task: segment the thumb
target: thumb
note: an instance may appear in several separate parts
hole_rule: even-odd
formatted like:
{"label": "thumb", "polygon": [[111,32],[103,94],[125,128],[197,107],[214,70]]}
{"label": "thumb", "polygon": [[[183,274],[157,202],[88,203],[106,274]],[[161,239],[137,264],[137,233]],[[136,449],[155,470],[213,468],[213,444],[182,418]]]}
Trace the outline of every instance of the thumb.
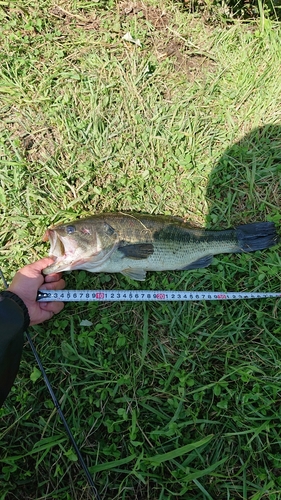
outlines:
{"label": "thumb", "polygon": [[33,263],[32,266],[34,270],[39,271],[41,272],[44,268],[54,263],[54,258],[52,257],[45,257]]}

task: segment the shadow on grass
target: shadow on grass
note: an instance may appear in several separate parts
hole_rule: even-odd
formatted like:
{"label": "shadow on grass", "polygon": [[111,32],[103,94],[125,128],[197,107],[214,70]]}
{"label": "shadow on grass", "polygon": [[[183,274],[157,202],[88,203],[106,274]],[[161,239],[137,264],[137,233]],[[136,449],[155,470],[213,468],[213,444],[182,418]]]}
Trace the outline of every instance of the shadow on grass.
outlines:
{"label": "shadow on grass", "polygon": [[206,196],[209,207],[209,212],[206,219],[206,226],[219,229],[240,224],[245,222],[271,220],[277,223],[281,220],[281,125],[266,125],[266,126],[253,129],[251,132],[226,150],[214,168],[209,179]]}

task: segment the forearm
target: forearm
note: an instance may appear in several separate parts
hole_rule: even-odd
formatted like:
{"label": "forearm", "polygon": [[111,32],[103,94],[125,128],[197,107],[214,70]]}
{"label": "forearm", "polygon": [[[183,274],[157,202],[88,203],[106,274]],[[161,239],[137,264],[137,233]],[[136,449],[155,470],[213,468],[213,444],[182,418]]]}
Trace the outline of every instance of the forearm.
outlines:
{"label": "forearm", "polygon": [[0,407],[1,407],[11,388],[17,374],[21,357],[24,339],[23,334],[30,321],[28,311],[22,300],[16,295],[10,292],[6,291],[0,293]]}

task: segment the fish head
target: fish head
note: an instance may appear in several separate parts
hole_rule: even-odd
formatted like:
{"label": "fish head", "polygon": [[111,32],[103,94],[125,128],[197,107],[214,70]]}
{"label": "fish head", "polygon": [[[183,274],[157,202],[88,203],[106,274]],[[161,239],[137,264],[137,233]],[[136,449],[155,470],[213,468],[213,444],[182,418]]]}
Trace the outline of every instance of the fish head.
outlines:
{"label": "fish head", "polygon": [[118,242],[118,235],[114,228],[101,218],[90,217],[92,218],[83,219],[70,223],[53,226],[46,231],[43,237],[43,241],[50,241],[50,248],[49,255],[55,259],[54,263],[43,270],[45,275],[68,270],[83,269],[89,270],[94,272],[96,267],[104,263],[114,250]]}

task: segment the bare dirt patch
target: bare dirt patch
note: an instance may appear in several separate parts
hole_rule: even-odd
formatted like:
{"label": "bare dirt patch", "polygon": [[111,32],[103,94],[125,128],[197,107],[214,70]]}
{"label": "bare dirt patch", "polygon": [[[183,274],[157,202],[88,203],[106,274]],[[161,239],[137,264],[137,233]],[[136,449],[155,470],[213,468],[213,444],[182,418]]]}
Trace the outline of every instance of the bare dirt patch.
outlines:
{"label": "bare dirt patch", "polygon": [[208,47],[201,47],[190,46],[187,38],[178,33],[178,29],[173,14],[162,8],[140,1],[120,1],[114,10],[106,12],[95,9],[89,12],[72,12],[71,8],[55,6],[50,10],[50,14],[59,21],[61,31],[69,35],[75,29],[96,32],[98,36],[108,36],[106,42],[110,48],[111,42],[116,50],[116,44],[129,29],[133,19],[135,24],[135,31],[142,35],[142,51],[146,57],[148,52],[155,55],[159,63],[167,60],[171,65],[172,72],[185,74],[186,78],[192,81],[196,78],[204,78],[207,73],[214,71],[216,64],[212,54],[208,53]]}
{"label": "bare dirt patch", "polygon": [[160,43],[156,47],[157,60],[170,59],[173,63],[175,71],[185,73],[188,79],[193,79],[201,76],[208,71],[213,71],[215,68],[215,61],[212,56],[207,53],[195,49],[193,50],[188,50],[184,42],[173,39],[171,39],[165,44]]}
{"label": "bare dirt patch", "polygon": [[120,16],[131,17],[136,16],[140,19],[144,19],[150,23],[155,29],[160,30],[167,27],[169,21],[169,17],[167,12],[157,7],[150,6],[141,2],[135,2],[137,3],[129,2],[122,2],[119,6],[119,12]]}
{"label": "bare dirt patch", "polygon": [[27,158],[31,162],[37,163],[38,162],[43,163],[55,154],[55,152],[58,146],[58,142],[55,136],[55,130],[46,124],[43,119],[41,120],[37,112],[33,113],[34,112],[27,113],[27,116],[23,116],[19,110],[15,109],[10,111],[9,118],[6,122],[5,118],[2,123],[9,136],[9,140],[7,143],[8,148],[11,148],[11,143],[14,143],[15,146],[21,154],[23,158]]}
{"label": "bare dirt patch", "polygon": [[172,16],[160,8],[147,5],[142,2],[121,2],[118,6],[121,23],[127,18],[131,18],[135,17],[140,23],[145,22],[150,28],[149,38],[146,44],[155,54],[159,62],[166,59],[171,61],[174,67],[175,72],[184,72],[189,80],[202,76],[208,72],[213,71],[216,65],[215,60],[207,50],[195,47],[189,47],[187,41],[177,31],[177,27]]}
{"label": "bare dirt patch", "polygon": [[76,26],[80,26],[87,30],[99,30],[100,26],[100,22],[98,18],[94,13],[90,15],[86,14],[81,15],[73,13],[69,10],[67,10],[57,5],[50,9],[50,14],[55,17],[59,19],[64,21],[64,23],[71,24],[75,23]]}

